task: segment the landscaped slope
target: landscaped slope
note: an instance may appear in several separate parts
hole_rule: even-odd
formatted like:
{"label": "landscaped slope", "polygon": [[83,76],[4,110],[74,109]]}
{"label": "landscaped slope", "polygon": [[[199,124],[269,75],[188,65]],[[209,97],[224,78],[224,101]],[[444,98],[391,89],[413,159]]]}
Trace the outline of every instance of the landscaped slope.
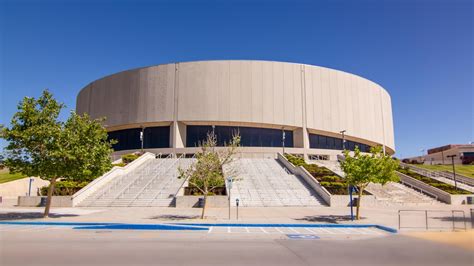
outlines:
{"label": "landscaped slope", "polygon": [[471,194],[473,193],[459,188],[457,188],[457,189],[453,186],[449,184],[436,180],[432,178],[423,176],[408,169],[404,168],[400,168],[398,171],[413,178],[423,182],[433,187],[437,188],[454,195],[459,194]]}

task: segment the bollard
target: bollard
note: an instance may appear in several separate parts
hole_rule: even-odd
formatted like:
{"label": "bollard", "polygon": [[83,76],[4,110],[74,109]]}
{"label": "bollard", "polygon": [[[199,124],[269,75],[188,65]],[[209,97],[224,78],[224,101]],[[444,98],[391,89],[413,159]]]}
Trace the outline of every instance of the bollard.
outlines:
{"label": "bollard", "polygon": [[239,217],[239,212],[238,214],[239,206],[239,200],[237,197],[236,202],[236,218],[238,221]]}

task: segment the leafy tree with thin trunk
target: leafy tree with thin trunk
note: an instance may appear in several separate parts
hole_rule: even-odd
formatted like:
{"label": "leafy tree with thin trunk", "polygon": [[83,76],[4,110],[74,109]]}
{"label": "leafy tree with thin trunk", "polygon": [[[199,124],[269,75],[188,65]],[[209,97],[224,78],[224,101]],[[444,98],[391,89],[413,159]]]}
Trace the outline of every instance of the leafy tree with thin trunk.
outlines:
{"label": "leafy tree with thin trunk", "polygon": [[183,169],[179,168],[179,178],[187,179],[189,185],[199,190],[199,191],[203,196],[203,206],[201,215],[201,219],[205,218],[205,213],[207,205],[207,197],[213,194],[213,190],[216,188],[225,186],[225,180],[223,170],[223,166],[230,163],[235,155],[240,144],[240,137],[238,134],[234,134],[229,144],[224,147],[216,148],[217,144],[217,137],[213,132],[207,134],[207,139],[199,145],[202,150],[195,154],[197,161],[191,165],[188,169]]}
{"label": "leafy tree with thin trunk", "polygon": [[395,182],[399,180],[399,178],[395,171],[398,167],[398,163],[388,155],[384,154],[381,147],[372,147],[369,154],[362,154],[357,146],[352,157],[347,149],[343,152],[345,157],[343,162],[341,162],[341,167],[346,175],[346,180],[349,185],[357,188],[358,192],[358,198],[356,210],[356,219],[360,219],[360,208],[363,192],[370,183],[378,183],[383,185],[391,181]]}
{"label": "leafy tree with thin trunk", "polygon": [[17,111],[12,118],[10,127],[3,126],[0,131],[0,136],[8,142],[5,151],[5,166],[9,168],[12,173],[19,172],[29,176],[37,176],[50,182],[44,216],[48,218],[55,184],[58,179],[81,181],[90,181],[99,176],[111,168],[110,155],[112,151],[111,145],[115,142],[107,140],[107,133],[102,124],[102,119],[92,120],[87,114],[81,115],[72,112],[66,122],[59,121],[59,114],[65,106],[55,100],[49,91],[45,90],[38,99],[26,97],[19,103]]}

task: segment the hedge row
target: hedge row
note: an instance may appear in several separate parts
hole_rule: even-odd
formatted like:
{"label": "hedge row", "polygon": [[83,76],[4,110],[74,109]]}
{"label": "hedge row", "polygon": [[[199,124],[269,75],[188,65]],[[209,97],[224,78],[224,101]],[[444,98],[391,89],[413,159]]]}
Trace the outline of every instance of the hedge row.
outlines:
{"label": "hedge row", "polygon": [[307,164],[303,158],[297,157],[290,154],[285,154],[285,156],[293,165],[297,166],[301,166],[305,168],[317,181],[333,195],[348,195],[348,185],[344,179],[336,175],[331,171],[325,167],[321,167],[315,164]]}
{"label": "hedge row", "polygon": [[123,163],[126,164],[130,163],[137,159],[140,156],[136,154],[124,154],[126,155],[122,155],[121,158]]}
{"label": "hedge row", "polygon": [[431,186],[435,187],[451,194],[471,194],[473,193],[459,188],[457,189],[453,186],[431,178],[430,177],[426,177],[417,173],[414,172],[406,168],[400,168],[398,171],[404,174],[423,182]]}
{"label": "hedge row", "polygon": [[[81,189],[86,186],[89,182],[64,181],[60,181],[56,182],[54,191],[53,195],[56,196],[71,196]],[[43,196],[47,196],[49,186],[45,186],[40,189],[40,194]]]}

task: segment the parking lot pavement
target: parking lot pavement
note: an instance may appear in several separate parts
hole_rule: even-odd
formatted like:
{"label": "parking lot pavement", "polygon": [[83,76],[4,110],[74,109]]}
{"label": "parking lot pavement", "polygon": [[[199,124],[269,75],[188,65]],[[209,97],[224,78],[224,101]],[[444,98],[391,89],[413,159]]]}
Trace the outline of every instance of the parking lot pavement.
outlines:
{"label": "parking lot pavement", "polygon": [[292,234],[305,234],[328,235],[377,235],[379,236],[388,235],[389,233],[383,231],[375,228],[337,228],[307,227],[250,227],[240,226],[242,227],[210,226],[208,233],[211,234],[248,234],[252,235],[265,234],[281,234],[285,235]]}
{"label": "parking lot pavement", "polygon": [[[344,239],[349,240],[364,239],[388,236],[392,234],[374,227],[357,228],[343,227],[338,228],[330,227],[315,227],[309,224],[307,227],[300,225],[277,225],[273,226],[266,224],[260,226],[253,224],[246,226],[226,226],[221,224],[214,226],[198,226],[194,225],[186,226],[179,224],[101,224],[95,225],[67,223],[52,224],[44,223],[27,223],[25,224],[0,224],[0,234],[21,235],[25,233],[32,234],[36,233],[57,232],[63,234],[78,235],[76,234],[108,233],[118,237],[123,236],[139,238],[142,237],[148,238],[152,237],[161,238],[166,238],[172,235],[179,235],[182,237],[198,237],[213,239],[292,239]],[[199,230],[190,230],[190,228],[198,228]]]}
{"label": "parking lot pavement", "polygon": [[32,225],[4,224],[0,224],[0,233],[5,232],[24,232],[39,231],[60,230],[71,230],[74,229],[70,226],[65,226],[49,225],[51,226],[43,225]]}
{"label": "parking lot pavement", "polygon": [[[471,266],[474,258],[471,251],[456,247],[397,234],[381,233],[373,229],[350,231],[361,235],[352,234],[339,228],[332,228],[326,232],[315,228],[297,227],[280,228],[276,227],[229,227],[229,234],[227,226],[214,227],[205,231],[120,230],[75,230],[66,226],[38,226],[32,225],[10,226],[1,225],[2,229],[7,231],[0,232],[0,265],[112,265],[261,265],[360,265],[369,266],[392,265],[425,265],[429,266],[462,265]],[[287,235],[310,235],[319,237],[306,238],[302,237],[291,238]],[[310,229],[318,234],[304,234]],[[355,235],[353,239],[345,240]]]}

